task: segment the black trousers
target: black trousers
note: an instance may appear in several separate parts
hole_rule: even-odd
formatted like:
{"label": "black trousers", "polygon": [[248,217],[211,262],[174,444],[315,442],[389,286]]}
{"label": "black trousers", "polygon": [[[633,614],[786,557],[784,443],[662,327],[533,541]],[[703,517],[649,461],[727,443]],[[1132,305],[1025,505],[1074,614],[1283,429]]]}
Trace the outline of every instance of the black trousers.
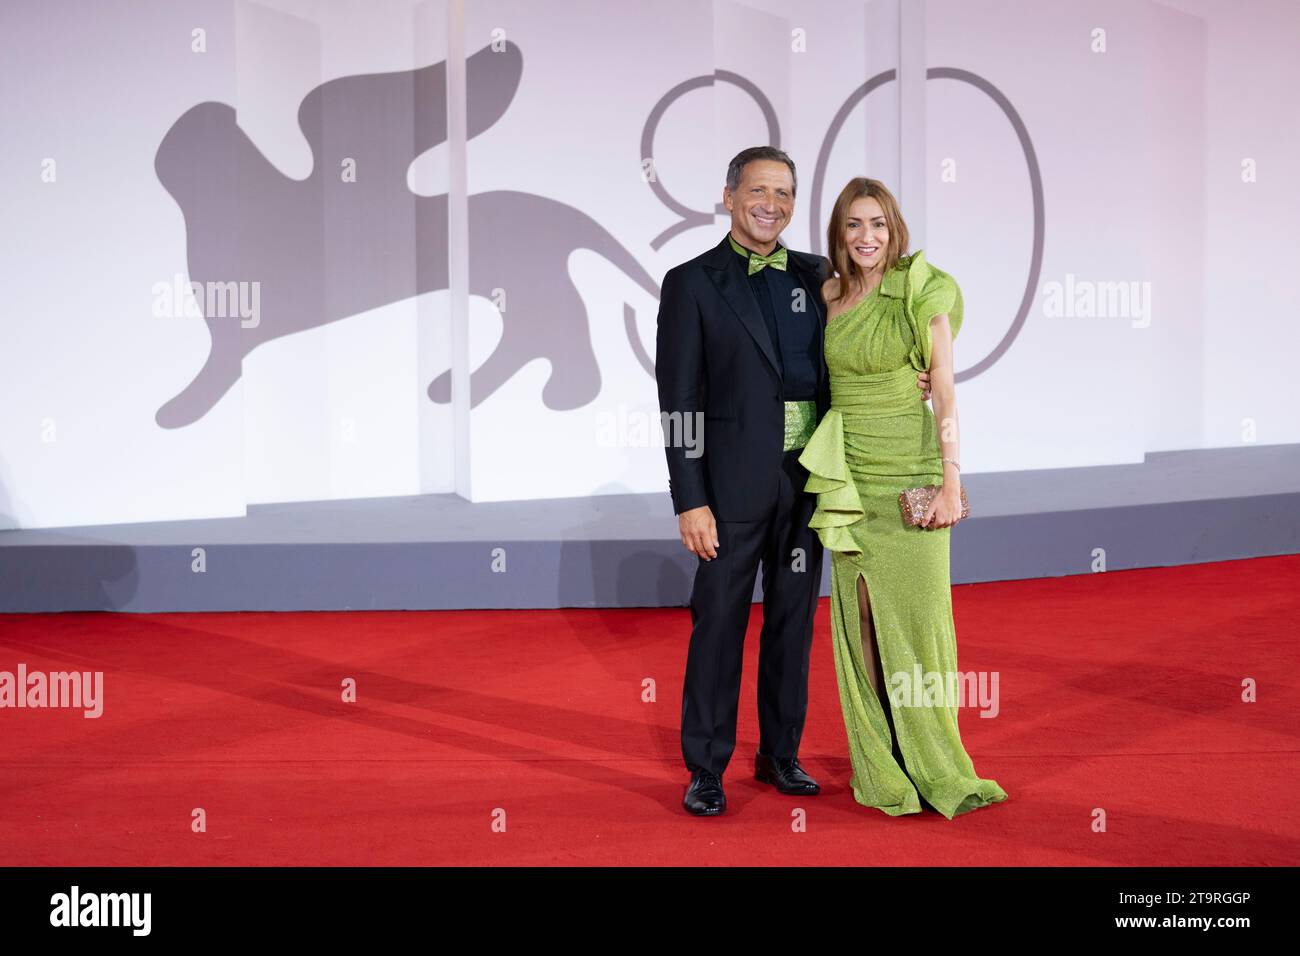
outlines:
{"label": "black trousers", "polygon": [[698,559],[690,603],[693,624],[683,689],[681,735],[683,757],[688,770],[707,769],[721,776],[734,752],[745,634],[748,625],[757,570],[762,567],[764,594],[757,697],[761,752],[779,760],[797,756],[807,710],[809,664],[815,611],[821,579],[823,545],[808,525],[816,506],[816,496],[803,491],[809,473],[797,460],[802,448],[784,453],[777,499],[769,514],[754,522],[717,521],[719,547],[715,560]]}

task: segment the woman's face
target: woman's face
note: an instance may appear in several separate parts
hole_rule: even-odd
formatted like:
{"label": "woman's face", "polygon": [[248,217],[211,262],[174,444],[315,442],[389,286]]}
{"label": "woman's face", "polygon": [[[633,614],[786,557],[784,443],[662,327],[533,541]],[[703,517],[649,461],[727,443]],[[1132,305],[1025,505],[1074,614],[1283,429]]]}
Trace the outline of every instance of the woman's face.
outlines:
{"label": "woman's face", "polygon": [[844,239],[849,255],[864,273],[870,273],[883,264],[889,235],[883,211],[878,201],[871,197],[860,197],[851,203],[844,233]]}

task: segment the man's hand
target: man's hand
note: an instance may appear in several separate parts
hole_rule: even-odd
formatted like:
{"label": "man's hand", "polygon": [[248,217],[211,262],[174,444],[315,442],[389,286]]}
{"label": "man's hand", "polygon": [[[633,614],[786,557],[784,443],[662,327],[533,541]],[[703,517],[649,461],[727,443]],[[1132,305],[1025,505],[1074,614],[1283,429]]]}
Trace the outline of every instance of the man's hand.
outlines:
{"label": "man's hand", "polygon": [[921,371],[918,376],[917,387],[923,390],[923,401],[928,401],[931,395],[930,388],[930,376],[928,371]]}
{"label": "man's hand", "polygon": [[715,520],[710,508],[706,505],[684,511],[679,514],[679,529],[681,540],[688,550],[702,559],[709,560],[717,557],[716,549],[719,545]]}

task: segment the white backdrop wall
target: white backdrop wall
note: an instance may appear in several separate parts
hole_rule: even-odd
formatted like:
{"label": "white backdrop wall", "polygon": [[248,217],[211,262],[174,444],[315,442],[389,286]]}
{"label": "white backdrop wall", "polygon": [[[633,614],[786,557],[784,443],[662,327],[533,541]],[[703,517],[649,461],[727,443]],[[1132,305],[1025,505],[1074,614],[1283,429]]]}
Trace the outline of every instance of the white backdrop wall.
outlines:
{"label": "white backdrop wall", "polygon": [[[210,0],[86,3],[30,1],[0,6],[0,46],[9,96],[1,100],[4,296],[0,322],[0,527],[43,527],[237,515],[250,503],[458,491],[477,501],[666,490],[652,367],[657,284],[669,267],[715,245],[728,226],[716,207],[728,158],[743,147],[775,139],[799,164],[799,194],[787,244],[822,251],[829,204],[851,175],[880,177],[898,194],[918,247],[962,284],[967,316],[957,344],[960,385],[964,468],[979,471],[1140,461],[1151,450],[1300,441],[1292,225],[1300,211],[1295,113],[1300,6],[1283,0],[1101,2],[960,0],[611,2]],[[261,283],[260,326],[157,310],[158,287],[176,278]],[[1042,220],[1035,220],[1029,163],[1011,117],[1021,122],[1042,183]],[[466,75],[467,95],[443,83],[448,55]],[[880,83],[828,132],[857,89],[878,76]],[[1118,312],[1106,313],[1111,289],[1135,293]],[[1007,340],[1032,276],[1024,323]],[[469,373],[466,391],[452,389],[453,365]],[[1036,223],[1042,256],[1033,274]]]}

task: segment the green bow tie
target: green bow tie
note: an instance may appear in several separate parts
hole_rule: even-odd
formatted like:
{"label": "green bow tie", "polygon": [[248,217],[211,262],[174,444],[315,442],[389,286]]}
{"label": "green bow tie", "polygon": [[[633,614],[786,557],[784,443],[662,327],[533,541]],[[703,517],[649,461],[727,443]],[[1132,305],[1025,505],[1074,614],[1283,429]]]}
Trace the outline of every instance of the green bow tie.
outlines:
{"label": "green bow tie", "polygon": [[733,249],[739,254],[746,256],[748,261],[748,275],[752,275],[769,265],[781,271],[786,271],[788,250],[782,246],[778,246],[771,255],[761,256],[746,249],[742,246],[728,232],[728,239]]}

